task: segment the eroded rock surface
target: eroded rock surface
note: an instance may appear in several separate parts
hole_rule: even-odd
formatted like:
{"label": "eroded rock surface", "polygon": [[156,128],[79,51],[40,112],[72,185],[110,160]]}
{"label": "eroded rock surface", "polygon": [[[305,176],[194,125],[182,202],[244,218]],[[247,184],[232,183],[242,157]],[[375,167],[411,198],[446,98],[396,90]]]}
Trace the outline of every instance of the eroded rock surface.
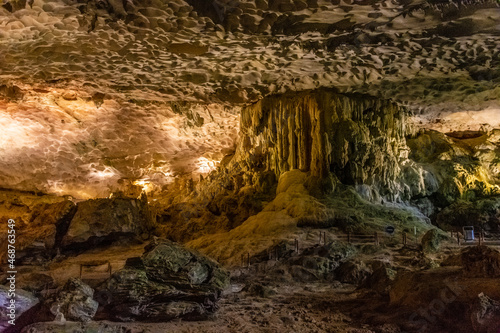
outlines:
{"label": "eroded rock surface", "polygon": [[[15,220],[16,244],[16,259],[21,261],[32,262],[42,261],[50,259],[55,253],[68,226],[76,211],[76,205],[71,201],[66,198],[57,196],[11,191],[0,191],[0,229],[6,236],[7,232],[7,223],[9,219]],[[4,253],[7,249],[7,237],[3,237],[0,241],[1,248],[0,253]],[[6,260],[6,255],[2,255],[2,260]]]}
{"label": "eroded rock surface", "polygon": [[[446,132],[495,128],[499,125],[498,112],[498,3],[494,0],[444,2],[440,1],[269,1],[265,0],[219,1],[119,1],[10,1],[4,1],[0,9],[1,62],[0,89],[0,124],[3,135],[0,163],[0,182],[17,189],[69,194],[82,199],[108,195],[119,187],[138,186],[161,187],[171,182],[174,176],[211,169],[235,143],[239,107],[270,95],[321,88],[337,88],[339,92],[368,94],[383,100],[392,99],[407,103],[415,113],[417,123]],[[361,139],[365,131],[351,124],[352,138]]]}
{"label": "eroded rock surface", "polygon": [[461,254],[461,262],[466,276],[473,277],[500,277],[500,252],[487,246],[476,246],[463,251]]}
{"label": "eroded rock surface", "polygon": [[[21,289],[15,289],[15,298],[10,297],[10,286],[5,286],[1,285],[0,288],[0,329],[5,330],[13,325],[8,323],[13,319],[19,318],[22,314],[32,308],[39,303],[39,300],[31,293]],[[10,302],[11,298],[15,300],[15,304],[13,306]],[[14,311],[14,316],[10,316],[12,308]]]}
{"label": "eroded rock surface", "polygon": [[132,261],[121,270],[115,273],[98,291],[101,296],[103,309],[99,311],[98,317],[124,321],[151,321],[155,322],[176,319],[201,320],[209,317],[218,309],[217,302],[228,282],[228,273],[211,260],[166,240],[155,240],[146,250],[142,257]]}
{"label": "eroded rock surface", "polygon": [[80,202],[77,206],[77,210],[62,240],[62,246],[68,248],[75,245],[88,242],[93,242],[96,244],[104,240],[111,240],[119,236],[144,236],[144,239],[148,238],[151,227],[151,217],[148,209],[147,200],[143,200],[123,198],[114,198],[110,199],[97,199]]}
{"label": "eroded rock surface", "polygon": [[72,277],[64,286],[60,292],[56,295],[54,300],[47,301],[47,305],[57,321],[66,321],[64,320],[83,322],[88,322],[93,319],[98,307],[98,303],[93,298],[94,294],[94,290],[89,286],[80,280]]}
{"label": "eroded rock surface", "polygon": [[477,301],[472,305],[471,314],[471,318],[473,326],[475,332],[482,333],[482,332],[486,333],[495,332],[500,330],[500,302],[492,299],[483,293],[479,293]]}

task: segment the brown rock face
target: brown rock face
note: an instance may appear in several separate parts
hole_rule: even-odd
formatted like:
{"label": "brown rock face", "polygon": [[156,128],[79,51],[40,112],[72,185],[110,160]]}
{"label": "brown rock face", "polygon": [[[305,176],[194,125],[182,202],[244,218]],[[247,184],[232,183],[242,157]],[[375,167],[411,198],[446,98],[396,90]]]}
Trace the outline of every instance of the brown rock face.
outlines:
{"label": "brown rock face", "polygon": [[500,302],[496,301],[485,295],[481,293],[473,306],[471,310],[471,319],[473,327],[475,332],[488,333],[494,333],[500,331]]}
{"label": "brown rock face", "polygon": [[[34,258],[39,257],[47,258],[58,245],[66,229],[76,210],[76,206],[73,202],[60,197],[51,196],[9,191],[2,191],[0,194],[0,230],[7,234],[7,221],[12,218],[15,222],[17,259],[22,260],[26,257]],[[0,239],[0,254],[6,251],[7,247],[7,237]],[[2,255],[5,261],[7,256]]]}
{"label": "brown rock face", "polygon": [[334,173],[344,184],[364,184],[393,189],[400,172],[398,164],[406,151],[405,136],[407,129],[405,123],[406,116],[403,109],[388,101],[383,101],[365,96],[338,94],[330,90],[318,90],[270,97],[242,110],[241,121],[241,139],[233,161],[244,161],[250,169],[266,168],[275,172],[277,176],[292,169],[299,169],[304,172],[310,172],[311,177],[324,178]]}
{"label": "brown rock face", "polygon": [[90,241],[97,241],[105,239],[107,236],[128,235],[141,235],[148,232],[148,229],[151,225],[150,216],[147,205],[147,201],[138,199],[116,198],[110,199],[100,199],[90,200],[82,202],[77,205],[77,212],[72,220],[66,233],[62,240],[62,246],[67,247],[72,244],[83,243]]}
{"label": "brown rock face", "polygon": [[110,318],[120,321],[148,321],[153,322],[166,321],[178,318],[196,320],[206,319],[218,309],[218,303],[222,290],[228,285],[230,275],[211,260],[170,241],[155,239],[146,249],[142,257],[129,261],[124,269],[118,271],[104,284],[100,288],[99,292],[107,297],[100,314],[100,318]]}

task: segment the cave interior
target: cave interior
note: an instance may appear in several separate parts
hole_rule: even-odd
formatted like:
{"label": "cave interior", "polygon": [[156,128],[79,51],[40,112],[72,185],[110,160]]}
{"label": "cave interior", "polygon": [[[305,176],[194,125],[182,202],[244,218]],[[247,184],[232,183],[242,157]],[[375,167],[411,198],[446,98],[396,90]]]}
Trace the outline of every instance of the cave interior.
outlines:
{"label": "cave interior", "polygon": [[0,15],[0,331],[12,333],[275,332],[402,333],[407,332],[499,333],[500,323],[500,2],[496,0],[1,0]]}

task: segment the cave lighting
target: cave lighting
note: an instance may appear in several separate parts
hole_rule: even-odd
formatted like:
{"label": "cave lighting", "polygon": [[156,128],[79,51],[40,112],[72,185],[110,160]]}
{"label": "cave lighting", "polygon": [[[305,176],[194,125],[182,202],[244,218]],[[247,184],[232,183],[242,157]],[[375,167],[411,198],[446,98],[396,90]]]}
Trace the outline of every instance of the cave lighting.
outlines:
{"label": "cave lighting", "polygon": [[216,169],[220,161],[210,160],[204,157],[200,157],[197,162],[198,168],[198,172],[202,174],[207,174]]}
{"label": "cave lighting", "polygon": [[133,182],[133,185],[142,187],[142,192],[147,193],[153,192],[154,186],[149,180],[141,179],[143,180],[137,180]]}

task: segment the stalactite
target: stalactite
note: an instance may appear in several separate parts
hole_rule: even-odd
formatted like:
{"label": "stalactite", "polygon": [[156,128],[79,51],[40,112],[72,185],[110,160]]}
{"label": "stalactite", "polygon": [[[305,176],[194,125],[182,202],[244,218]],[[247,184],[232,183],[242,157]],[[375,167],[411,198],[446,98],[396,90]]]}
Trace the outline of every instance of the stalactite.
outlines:
{"label": "stalactite", "polygon": [[272,171],[278,176],[289,170],[296,169],[310,173],[311,177],[324,178],[333,174],[343,182],[349,184],[366,184],[384,188],[390,193],[400,172],[399,165],[407,150],[405,139],[407,132],[405,112],[400,107],[389,101],[379,100],[368,96],[339,94],[329,90],[318,90],[269,97],[243,109],[241,116],[241,141],[234,161],[246,163],[248,168],[252,169],[251,161],[260,160],[265,164],[265,168]]}

